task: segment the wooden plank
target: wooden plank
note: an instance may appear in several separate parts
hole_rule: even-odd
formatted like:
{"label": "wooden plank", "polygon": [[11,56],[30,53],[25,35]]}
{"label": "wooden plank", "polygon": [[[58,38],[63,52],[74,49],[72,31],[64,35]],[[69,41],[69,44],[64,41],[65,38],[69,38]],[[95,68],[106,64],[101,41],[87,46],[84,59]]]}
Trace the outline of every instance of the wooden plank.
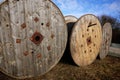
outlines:
{"label": "wooden plank", "polygon": [[113,54],[118,55],[119,58],[120,54],[120,48],[110,47],[109,52],[111,52],[111,55],[115,55]]}
{"label": "wooden plank", "polygon": [[120,44],[115,43],[111,43],[111,47],[120,48]]}
{"label": "wooden plank", "polygon": [[93,63],[93,62],[96,58],[98,54],[102,40],[102,35],[101,26],[99,20],[94,15],[88,14],[83,16],[82,16],[75,25],[72,31],[72,33],[70,41],[70,48],[72,57],[75,63],[79,66],[85,66],[90,64]]}
{"label": "wooden plank", "polygon": [[[9,6],[8,11],[6,14],[8,15],[9,13],[9,16],[2,16],[8,21],[3,21],[0,23],[9,23],[10,27],[9,30],[7,27],[7,30],[4,24],[0,25],[1,34],[0,37],[0,50],[2,44],[2,49],[3,49],[1,53],[3,53],[0,57],[4,58],[4,61],[6,61],[6,62],[2,62],[2,67],[0,63],[0,68],[4,69],[4,66],[6,66],[5,70],[1,72],[3,72],[9,76],[21,79],[38,76],[43,74],[47,72],[53,68],[58,62],[61,58],[63,54],[66,47],[67,39],[67,29],[64,18],[60,10],[49,0],[8,0],[6,6]],[[4,15],[5,13],[4,9],[0,9],[0,14],[2,14]],[[4,34],[6,35],[1,35]],[[6,44],[8,45],[3,45]]]}
{"label": "wooden plank", "polygon": [[3,71],[10,72],[8,73],[12,74],[12,70],[10,69],[13,67],[14,57],[13,59],[13,54],[14,54],[12,50],[12,45],[11,44],[12,38],[10,37],[11,33],[11,29],[10,31],[11,28],[9,22],[10,24],[9,19],[10,21],[9,16],[8,3],[7,2],[2,5],[0,11],[1,9],[1,32],[0,30],[1,34],[1,40],[0,40],[2,43],[2,51],[4,52],[0,53],[3,55],[3,59],[1,64],[5,66],[1,66],[3,67]]}

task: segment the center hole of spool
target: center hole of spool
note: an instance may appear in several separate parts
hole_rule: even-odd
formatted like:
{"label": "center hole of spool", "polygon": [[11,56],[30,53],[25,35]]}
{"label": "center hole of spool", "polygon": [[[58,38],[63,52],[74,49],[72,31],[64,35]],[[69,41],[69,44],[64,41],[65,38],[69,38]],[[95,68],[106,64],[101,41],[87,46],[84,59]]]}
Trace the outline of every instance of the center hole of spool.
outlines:
{"label": "center hole of spool", "polygon": [[35,38],[36,41],[39,41],[40,40],[40,36],[37,35]]}
{"label": "center hole of spool", "polygon": [[87,45],[90,45],[92,43],[91,38],[92,37],[88,37],[87,40]]}
{"label": "center hole of spool", "polygon": [[30,39],[31,41],[37,45],[39,45],[42,41],[44,37],[41,33],[36,31],[32,36]]}

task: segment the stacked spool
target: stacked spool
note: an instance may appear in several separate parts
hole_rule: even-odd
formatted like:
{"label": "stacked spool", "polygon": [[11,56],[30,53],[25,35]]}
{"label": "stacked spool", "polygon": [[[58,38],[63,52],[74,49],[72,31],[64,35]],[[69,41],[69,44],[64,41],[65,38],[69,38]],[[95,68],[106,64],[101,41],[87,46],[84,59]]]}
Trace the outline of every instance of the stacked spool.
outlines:
{"label": "stacked spool", "polygon": [[68,35],[71,34],[71,31],[74,25],[77,21],[78,20],[75,16],[69,15],[64,17],[65,19],[65,23],[66,21],[68,31]]}
{"label": "stacked spool", "polygon": [[50,0],[7,0],[0,4],[0,70],[4,73],[12,77],[21,79],[33,77],[41,75],[47,72],[55,66],[61,58],[66,47],[67,39],[67,29],[64,18],[61,12],[56,6],[57,5],[53,4]]}
{"label": "stacked spool", "polygon": [[66,25],[67,23],[68,35],[68,41],[69,43],[69,38],[71,34],[71,31],[74,25],[77,21],[78,20],[75,16],[69,15],[64,17],[65,19]]}
{"label": "stacked spool", "polygon": [[104,24],[102,28],[103,37],[102,38],[102,42],[101,49],[99,54],[99,58],[102,59],[104,59],[107,55],[109,51],[110,46],[112,38],[112,28],[110,23],[108,22]]}
{"label": "stacked spool", "polygon": [[[93,62],[96,58],[97,57],[100,50],[102,39],[102,34],[101,25],[97,17],[91,14],[86,14],[88,15],[85,15],[81,17],[80,18],[75,24],[70,35],[71,36],[70,39],[70,47],[71,55],[75,63],[79,66],[86,66],[92,63],[93,63]],[[66,21],[67,23],[67,20]]]}
{"label": "stacked spool", "polygon": [[63,60],[64,63],[69,63],[73,62],[72,57],[71,59],[70,48],[70,41],[71,31],[74,25],[77,21],[78,20],[75,16],[69,15],[68,15],[64,17],[65,19],[65,20],[67,27],[68,33],[68,37],[67,46],[63,56],[61,60]]}

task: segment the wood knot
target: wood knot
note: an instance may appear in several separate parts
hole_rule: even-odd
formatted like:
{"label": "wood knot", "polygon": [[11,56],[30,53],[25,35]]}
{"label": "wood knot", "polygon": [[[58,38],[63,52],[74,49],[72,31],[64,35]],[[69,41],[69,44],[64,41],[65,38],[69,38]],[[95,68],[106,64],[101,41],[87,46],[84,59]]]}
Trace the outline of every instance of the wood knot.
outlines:
{"label": "wood knot", "polygon": [[32,36],[30,39],[34,44],[38,45],[42,42],[43,38],[44,38],[42,34],[36,31]]}

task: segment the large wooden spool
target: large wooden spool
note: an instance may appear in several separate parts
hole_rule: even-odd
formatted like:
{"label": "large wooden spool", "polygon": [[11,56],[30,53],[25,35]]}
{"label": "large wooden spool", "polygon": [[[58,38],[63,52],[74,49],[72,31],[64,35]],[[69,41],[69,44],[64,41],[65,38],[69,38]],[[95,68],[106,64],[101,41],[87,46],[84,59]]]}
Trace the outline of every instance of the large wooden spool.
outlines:
{"label": "large wooden spool", "polygon": [[70,38],[72,29],[74,25],[77,21],[78,20],[75,16],[69,15],[68,15],[63,18],[65,18],[66,26],[67,24],[68,36],[67,47],[66,48],[63,56],[61,60],[63,60],[63,62],[69,63],[73,63],[72,62],[74,63],[72,59],[71,57],[70,50]]}
{"label": "large wooden spool", "polygon": [[77,21],[78,20],[75,16],[70,15],[63,17],[65,18],[66,26],[67,24],[68,33],[68,37],[70,37],[71,33],[71,31],[74,25]]}
{"label": "large wooden spool", "polygon": [[87,14],[87,15],[82,16],[76,23],[74,26],[73,30],[72,31],[70,45],[71,55],[75,63],[79,66],[85,66],[91,64],[96,58],[100,49],[101,44],[102,40],[102,34],[101,25],[98,19],[98,18],[91,14]]}
{"label": "large wooden spool", "polygon": [[110,43],[111,45],[112,35],[112,28],[110,23],[105,23],[102,29],[103,37],[101,49],[99,55],[100,59],[104,59],[107,55],[109,51]]}
{"label": "large wooden spool", "polygon": [[77,22],[78,19],[74,16],[70,15],[66,16],[65,15],[65,20],[66,24],[69,23],[73,23]]}
{"label": "large wooden spool", "polygon": [[60,10],[49,0],[7,0],[1,4],[0,5],[0,70],[4,73],[12,77],[21,79],[33,77],[41,75],[47,72],[55,66],[61,58],[66,47],[67,39],[67,29],[64,18]]}

